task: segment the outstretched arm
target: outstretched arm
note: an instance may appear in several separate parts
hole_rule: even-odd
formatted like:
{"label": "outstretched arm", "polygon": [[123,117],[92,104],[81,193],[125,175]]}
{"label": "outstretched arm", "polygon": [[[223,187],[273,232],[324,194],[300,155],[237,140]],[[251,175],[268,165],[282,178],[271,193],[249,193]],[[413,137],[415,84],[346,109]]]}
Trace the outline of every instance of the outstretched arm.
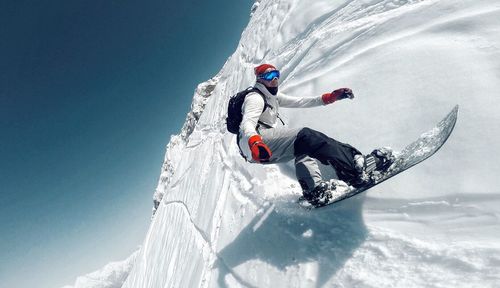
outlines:
{"label": "outstretched arm", "polygon": [[330,93],[326,93],[321,96],[313,97],[292,97],[287,95],[283,93],[278,93],[278,100],[281,107],[294,108],[300,108],[315,107],[330,104],[338,100],[347,99],[345,98],[353,99],[354,97],[352,90],[348,88],[340,88]]}
{"label": "outstretched arm", "polygon": [[300,108],[315,107],[324,105],[321,96],[311,97],[293,97],[280,92],[279,92],[277,96],[277,98],[278,102],[281,107],[294,108]]}

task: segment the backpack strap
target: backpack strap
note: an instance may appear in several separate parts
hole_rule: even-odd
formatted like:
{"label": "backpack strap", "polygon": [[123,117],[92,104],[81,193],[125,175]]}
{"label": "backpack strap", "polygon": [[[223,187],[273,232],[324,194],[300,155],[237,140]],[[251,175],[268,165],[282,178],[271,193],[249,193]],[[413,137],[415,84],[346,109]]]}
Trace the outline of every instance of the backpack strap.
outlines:
{"label": "backpack strap", "polygon": [[273,108],[267,101],[265,96],[258,88],[254,87],[250,87],[246,89],[250,91],[248,93],[254,92],[260,94],[264,101],[264,108],[262,112],[263,113],[267,107]]}
{"label": "backpack strap", "polygon": [[[258,88],[251,86],[246,89],[250,92],[247,93],[255,92],[259,94],[263,99],[265,104],[262,112],[260,113],[263,113],[268,107],[272,109],[274,107],[268,103],[265,96]],[[258,121],[258,124],[268,128],[272,128],[270,126],[260,121]],[[286,125],[282,118],[280,117],[279,113],[277,113],[277,117],[281,122],[284,126]]]}

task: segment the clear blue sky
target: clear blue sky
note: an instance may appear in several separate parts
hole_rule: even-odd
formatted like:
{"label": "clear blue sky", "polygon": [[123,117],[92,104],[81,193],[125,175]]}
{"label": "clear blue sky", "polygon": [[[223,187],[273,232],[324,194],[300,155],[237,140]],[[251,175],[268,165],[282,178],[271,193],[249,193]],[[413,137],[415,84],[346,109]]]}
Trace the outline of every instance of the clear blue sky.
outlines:
{"label": "clear blue sky", "polygon": [[125,259],[141,244],[149,225],[152,205],[152,195],[156,186],[166,146],[171,135],[179,132],[190,106],[193,92],[197,84],[215,75],[235,49],[241,34],[248,21],[252,0],[174,1],[129,1],[125,0],[93,1],[29,1],[19,0],[0,2],[0,287],[57,287],[74,283],[75,277],[100,268],[108,262]]}

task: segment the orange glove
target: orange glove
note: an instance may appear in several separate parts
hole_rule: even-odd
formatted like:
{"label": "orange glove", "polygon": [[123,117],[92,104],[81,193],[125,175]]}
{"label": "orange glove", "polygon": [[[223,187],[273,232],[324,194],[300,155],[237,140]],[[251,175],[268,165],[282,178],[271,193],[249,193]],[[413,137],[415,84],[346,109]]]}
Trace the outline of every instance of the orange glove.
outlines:
{"label": "orange glove", "polygon": [[253,136],[249,138],[248,142],[252,155],[252,159],[260,163],[264,162],[268,162],[270,158],[272,155],[271,151],[268,146],[264,143],[260,135],[253,135]]}
{"label": "orange glove", "polygon": [[345,98],[353,99],[354,95],[351,89],[347,88],[340,88],[330,93],[326,93],[322,95],[322,99],[324,104],[330,104],[338,100],[347,99]]}

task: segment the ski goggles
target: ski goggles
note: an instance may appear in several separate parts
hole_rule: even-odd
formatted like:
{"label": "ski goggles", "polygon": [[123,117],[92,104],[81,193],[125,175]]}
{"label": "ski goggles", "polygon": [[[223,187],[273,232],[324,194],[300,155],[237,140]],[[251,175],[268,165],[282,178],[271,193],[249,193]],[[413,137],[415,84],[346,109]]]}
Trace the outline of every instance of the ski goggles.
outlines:
{"label": "ski goggles", "polygon": [[280,72],[277,70],[273,70],[259,75],[258,77],[259,79],[263,79],[268,81],[272,81],[275,78],[279,79],[280,77]]}

